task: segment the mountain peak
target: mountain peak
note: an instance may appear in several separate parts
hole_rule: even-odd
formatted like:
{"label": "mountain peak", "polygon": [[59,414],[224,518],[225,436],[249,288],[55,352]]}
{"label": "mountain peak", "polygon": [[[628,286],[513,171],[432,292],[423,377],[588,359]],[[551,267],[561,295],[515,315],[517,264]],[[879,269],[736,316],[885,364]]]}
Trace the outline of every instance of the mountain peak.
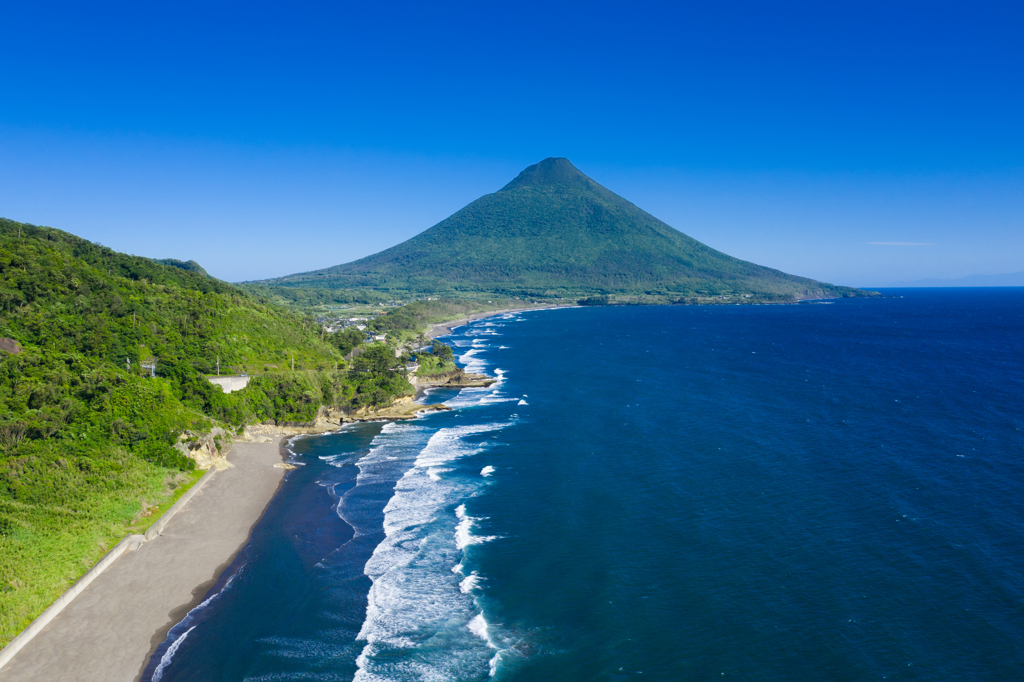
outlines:
{"label": "mountain peak", "polygon": [[523,188],[548,189],[570,187],[582,187],[592,188],[596,183],[576,168],[568,159],[560,157],[549,157],[525,169],[513,180],[504,187],[501,191]]}
{"label": "mountain peak", "polygon": [[576,296],[585,293],[658,295],[666,301],[700,297],[751,303],[751,297],[772,301],[831,295],[847,295],[852,291],[789,275],[728,256],[681,233],[583,174],[566,158],[548,158],[527,168],[499,191],[485,195],[415,237],[379,253],[329,269],[294,275],[267,283],[335,288],[364,287],[393,292],[497,292],[518,296]]}

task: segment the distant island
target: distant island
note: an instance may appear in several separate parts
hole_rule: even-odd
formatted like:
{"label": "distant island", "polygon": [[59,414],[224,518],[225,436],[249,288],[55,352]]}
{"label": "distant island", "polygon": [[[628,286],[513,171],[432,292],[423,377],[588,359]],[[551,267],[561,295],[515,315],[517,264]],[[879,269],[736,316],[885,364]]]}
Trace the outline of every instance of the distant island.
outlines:
{"label": "distant island", "polygon": [[289,298],[289,289],[333,290],[338,301],[350,300],[353,291],[401,298],[422,294],[456,298],[484,294],[529,298],[571,298],[593,303],[671,303],[788,302],[808,299],[871,296],[871,292],[819,282],[741,260],[718,251],[678,231],[592,180],[563,158],[549,158],[529,167],[497,192],[483,196],[446,219],[409,240],[374,255],[334,267],[249,284]]}

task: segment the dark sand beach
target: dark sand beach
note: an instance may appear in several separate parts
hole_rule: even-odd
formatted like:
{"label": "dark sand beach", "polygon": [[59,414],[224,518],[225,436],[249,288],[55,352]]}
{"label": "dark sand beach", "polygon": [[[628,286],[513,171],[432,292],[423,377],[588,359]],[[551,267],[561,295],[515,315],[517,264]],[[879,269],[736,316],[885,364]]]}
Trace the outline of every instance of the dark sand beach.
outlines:
{"label": "dark sand beach", "polygon": [[[69,670],[75,670],[76,681],[129,682],[139,681],[151,656],[166,637],[169,630],[203,599],[249,538],[249,534],[283,481],[286,469],[273,466],[284,461],[283,435],[274,435],[269,442],[237,442],[227,457],[233,467],[219,472],[171,519],[161,535],[134,551],[125,552],[15,656],[0,672],[2,680],[24,681],[65,678]],[[537,306],[488,311],[432,326],[427,335],[432,338],[452,333],[452,329],[477,320],[513,312],[566,306]]]}
{"label": "dark sand beach", "polygon": [[248,540],[249,534],[280,485],[287,470],[273,465],[283,462],[282,438],[278,436],[267,442],[237,442],[227,457],[234,467],[218,472],[168,523],[162,534],[134,551],[124,553],[55,618],[0,671],[0,678],[8,682],[72,679],[82,682],[132,682],[139,680],[150,657],[169,631],[190,609],[199,604],[218,577]]}

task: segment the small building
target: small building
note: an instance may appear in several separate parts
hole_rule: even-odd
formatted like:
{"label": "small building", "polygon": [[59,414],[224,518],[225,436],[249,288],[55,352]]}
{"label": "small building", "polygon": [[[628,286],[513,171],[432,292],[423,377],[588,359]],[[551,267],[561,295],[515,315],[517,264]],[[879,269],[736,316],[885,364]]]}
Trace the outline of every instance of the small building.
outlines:
{"label": "small building", "polygon": [[221,387],[225,393],[230,393],[245,388],[249,381],[249,376],[243,375],[230,376],[228,375],[223,376],[207,377],[210,382]]}

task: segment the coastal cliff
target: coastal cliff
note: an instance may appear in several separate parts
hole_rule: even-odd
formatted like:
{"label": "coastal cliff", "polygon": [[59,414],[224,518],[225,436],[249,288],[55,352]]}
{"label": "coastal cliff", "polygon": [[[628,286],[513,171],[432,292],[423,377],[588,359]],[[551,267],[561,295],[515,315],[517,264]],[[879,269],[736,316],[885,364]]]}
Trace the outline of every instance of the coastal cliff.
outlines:
{"label": "coastal cliff", "polygon": [[489,386],[497,381],[497,379],[486,375],[467,372],[459,367],[448,371],[423,376],[411,375],[409,379],[410,383],[416,388],[418,393],[428,388],[445,387],[456,387],[460,388]]}

